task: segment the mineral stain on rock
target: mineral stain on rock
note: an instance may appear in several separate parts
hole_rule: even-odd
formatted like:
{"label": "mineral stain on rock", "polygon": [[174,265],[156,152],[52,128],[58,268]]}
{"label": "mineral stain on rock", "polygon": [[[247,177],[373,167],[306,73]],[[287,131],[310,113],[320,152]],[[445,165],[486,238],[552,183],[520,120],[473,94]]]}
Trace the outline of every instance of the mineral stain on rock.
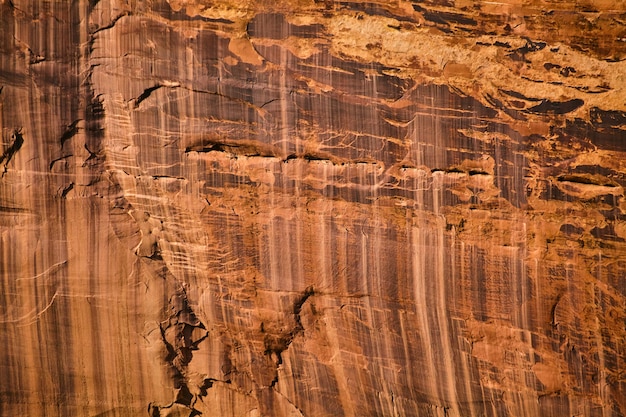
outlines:
{"label": "mineral stain on rock", "polygon": [[407,1],[386,2],[324,1],[98,0],[54,1],[0,0],[0,336],[0,415],[84,416],[626,416],[626,204],[623,199],[626,182],[626,4],[622,1]]}

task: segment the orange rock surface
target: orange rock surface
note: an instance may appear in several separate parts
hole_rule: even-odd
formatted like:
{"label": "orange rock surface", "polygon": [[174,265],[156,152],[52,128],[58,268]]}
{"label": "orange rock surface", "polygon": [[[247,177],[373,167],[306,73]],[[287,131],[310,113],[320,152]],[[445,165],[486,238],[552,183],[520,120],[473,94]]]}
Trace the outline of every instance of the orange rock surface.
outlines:
{"label": "orange rock surface", "polygon": [[622,0],[385,1],[245,0],[0,0],[0,398],[1,416],[602,416],[626,416],[626,3]]}

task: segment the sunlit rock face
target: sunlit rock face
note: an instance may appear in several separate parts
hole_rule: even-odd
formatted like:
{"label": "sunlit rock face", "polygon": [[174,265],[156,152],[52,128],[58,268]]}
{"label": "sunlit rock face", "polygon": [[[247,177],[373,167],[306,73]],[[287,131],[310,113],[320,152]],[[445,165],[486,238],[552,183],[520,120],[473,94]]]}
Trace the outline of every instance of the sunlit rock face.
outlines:
{"label": "sunlit rock face", "polygon": [[602,416],[626,416],[626,202],[626,3],[614,0],[469,2],[464,0],[358,1],[58,0],[54,1],[0,0],[0,341],[0,416]]}

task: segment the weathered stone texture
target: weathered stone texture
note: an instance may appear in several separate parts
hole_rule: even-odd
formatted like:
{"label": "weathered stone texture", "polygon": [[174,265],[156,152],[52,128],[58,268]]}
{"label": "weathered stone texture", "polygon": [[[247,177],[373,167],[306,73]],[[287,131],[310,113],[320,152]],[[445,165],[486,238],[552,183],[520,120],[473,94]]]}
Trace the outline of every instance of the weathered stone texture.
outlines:
{"label": "weathered stone texture", "polygon": [[621,0],[487,2],[459,0],[387,1],[149,0],[0,0],[0,367],[0,415],[57,416],[517,416],[625,416],[626,409],[626,3]]}

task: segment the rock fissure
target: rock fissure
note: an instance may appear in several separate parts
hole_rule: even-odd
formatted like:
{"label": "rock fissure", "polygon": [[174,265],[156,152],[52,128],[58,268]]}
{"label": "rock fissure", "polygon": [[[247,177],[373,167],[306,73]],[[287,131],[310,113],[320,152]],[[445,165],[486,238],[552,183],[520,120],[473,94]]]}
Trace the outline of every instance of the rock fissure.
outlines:
{"label": "rock fissure", "polygon": [[275,388],[279,380],[279,369],[283,363],[283,354],[289,347],[292,343],[295,337],[304,332],[304,328],[302,324],[300,315],[303,307],[309,298],[315,294],[313,287],[308,287],[294,302],[292,312],[295,325],[289,331],[277,333],[275,332],[267,332],[264,327],[263,323],[261,323],[261,332],[265,334],[264,338],[265,354],[270,355],[275,364],[274,376],[270,382],[269,387]]}
{"label": "rock fissure", "polygon": [[82,119],[75,119],[71,124],[66,127],[66,129],[63,134],[59,140],[61,149],[63,149],[65,142],[69,140],[79,132],[78,123],[82,121]]}
{"label": "rock fissure", "polygon": [[199,410],[195,409],[194,405],[198,398],[206,395],[206,390],[210,388],[217,379],[205,378],[201,384],[193,388],[193,392],[199,391],[195,395],[190,388],[191,382],[188,373],[188,368],[193,359],[193,352],[198,350],[200,344],[210,336],[204,325],[197,317],[189,305],[184,288],[180,287],[176,294],[171,296],[168,303],[170,314],[168,318],[159,324],[161,340],[166,349],[167,353],[164,360],[170,367],[173,386],[176,391],[175,397],[170,405],[160,406],[155,403],[149,403],[149,413],[154,416],[161,416],[161,410],[171,408],[177,404],[184,406],[189,410],[190,416],[202,414]]}
{"label": "rock fissure", "polygon": [[142,101],[143,101],[150,97],[151,94],[155,91],[166,86],[159,84],[156,85],[148,88],[143,91],[135,100],[134,108],[138,108]]}
{"label": "rock fissure", "polygon": [[100,32],[113,29],[120,19],[124,18],[125,17],[132,16],[132,12],[126,11],[114,17],[110,23],[104,26],[98,28],[92,31],[90,34],[91,37],[95,37]]}
{"label": "rock fissure", "polygon": [[22,147],[24,143],[22,132],[22,128],[15,128],[11,136],[12,141],[9,146],[9,147],[5,149],[3,153],[0,157],[0,164],[4,163],[4,167],[2,177],[6,174],[8,170],[8,166],[12,159],[15,155]]}
{"label": "rock fissure", "polygon": [[54,165],[58,162],[63,161],[74,156],[73,154],[67,154],[69,155],[64,155],[60,157],[54,159],[50,162],[49,166],[49,170],[51,170],[52,172]]}

